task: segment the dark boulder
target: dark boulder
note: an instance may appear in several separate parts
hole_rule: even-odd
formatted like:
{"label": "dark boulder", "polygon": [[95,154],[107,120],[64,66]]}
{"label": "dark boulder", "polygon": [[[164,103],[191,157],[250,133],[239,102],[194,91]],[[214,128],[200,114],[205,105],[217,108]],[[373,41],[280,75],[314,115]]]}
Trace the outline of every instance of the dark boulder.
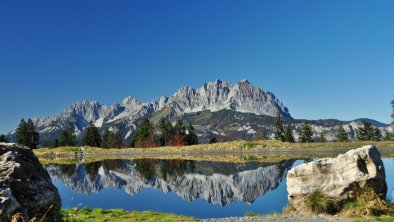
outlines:
{"label": "dark boulder", "polygon": [[59,213],[61,209],[61,200],[57,188],[53,185],[49,175],[42,166],[32,150],[26,147],[21,147],[10,144],[0,143],[0,221],[10,221],[14,215],[18,215],[26,221],[30,220],[34,218],[40,220],[45,217],[44,221],[54,221],[58,220]]}

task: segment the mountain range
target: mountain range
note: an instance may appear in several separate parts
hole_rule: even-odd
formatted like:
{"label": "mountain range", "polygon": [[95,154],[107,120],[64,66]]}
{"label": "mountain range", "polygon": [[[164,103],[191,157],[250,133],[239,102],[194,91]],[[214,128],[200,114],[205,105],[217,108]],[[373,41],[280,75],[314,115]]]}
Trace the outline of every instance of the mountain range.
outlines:
{"label": "mountain range", "polygon": [[[272,93],[264,90],[246,80],[234,84],[227,81],[216,80],[205,84],[201,88],[182,87],[170,97],[163,96],[148,103],[142,103],[137,99],[130,96],[125,98],[122,102],[111,105],[104,105],[94,101],[84,100],[73,104],[60,114],[47,117],[39,117],[31,118],[40,134],[41,141],[50,141],[59,136],[60,132],[66,129],[71,129],[79,141],[82,137],[84,130],[91,121],[99,128],[102,134],[105,130],[118,131],[123,135],[126,142],[130,141],[141,119],[147,117],[156,125],[161,117],[173,121],[180,119],[192,123],[196,128],[200,142],[206,142],[213,137],[223,140],[252,139],[256,134],[259,128],[265,127],[272,136],[274,118],[278,115],[282,116],[285,124],[291,124],[296,138],[298,134],[302,120],[293,119],[287,107]],[[367,121],[382,129],[393,130],[389,125],[368,119],[357,119],[353,121],[341,121],[333,119],[310,121],[312,127],[317,136],[323,130],[328,140],[335,140],[335,130],[339,125],[343,125],[350,138],[355,138],[357,129],[363,121]],[[15,129],[8,134],[9,140],[15,140]]]}

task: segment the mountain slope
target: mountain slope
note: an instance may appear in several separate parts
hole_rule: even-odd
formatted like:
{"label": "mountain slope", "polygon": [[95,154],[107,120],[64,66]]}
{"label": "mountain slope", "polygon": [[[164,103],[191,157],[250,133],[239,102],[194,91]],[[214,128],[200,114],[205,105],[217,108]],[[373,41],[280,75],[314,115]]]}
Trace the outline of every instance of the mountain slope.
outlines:
{"label": "mountain slope", "polygon": [[[83,101],[75,103],[58,115],[32,119],[40,135],[41,141],[51,141],[59,136],[61,130],[71,129],[81,142],[84,130],[91,120],[98,127],[103,134],[105,130],[118,131],[124,136],[127,145],[130,141],[140,120],[144,117],[150,118],[155,126],[162,117],[173,121],[181,119],[194,125],[198,133],[200,142],[207,142],[215,136],[219,141],[243,139],[248,140],[252,139],[256,136],[258,129],[264,127],[271,138],[273,136],[273,127],[275,116],[281,115],[285,124],[291,124],[295,137],[298,137],[302,120],[293,119],[288,110],[271,92],[267,92],[245,80],[234,84],[224,81],[217,80],[204,84],[201,88],[182,87],[170,97],[161,97],[148,103],[143,103],[135,98],[129,96],[119,104],[103,105],[95,101]],[[335,140],[336,128],[341,125],[345,128],[350,139],[356,138],[357,130],[361,125],[361,121],[366,121],[382,130],[394,131],[390,126],[370,119],[358,119],[351,121],[341,121],[333,119],[309,121],[316,136],[324,131],[327,140]],[[15,140],[15,131],[11,131],[8,136],[11,141]]]}
{"label": "mountain slope", "polygon": [[[124,135],[125,139],[129,139],[136,129],[136,125],[139,119],[143,117],[157,117],[159,113],[164,117],[170,119],[175,119],[187,114],[203,111],[209,111],[216,112],[222,110],[230,110],[243,113],[252,113],[258,115],[274,116],[279,115],[290,118],[289,110],[270,92],[267,92],[251,84],[246,79],[235,84],[225,81],[216,80],[218,81],[208,83],[197,89],[186,87],[181,88],[170,97],[161,97],[148,103],[142,103],[138,100],[130,96],[124,99],[121,104],[103,105],[95,101],[89,101],[85,100],[72,105],[61,114],[48,117],[32,118],[35,125],[41,136],[41,141],[50,141],[58,136],[61,131],[67,129],[71,129],[77,137],[77,140],[81,138],[84,130],[91,120],[103,132],[105,130],[118,130]],[[15,132],[13,131],[8,135],[11,140],[15,138]]]}

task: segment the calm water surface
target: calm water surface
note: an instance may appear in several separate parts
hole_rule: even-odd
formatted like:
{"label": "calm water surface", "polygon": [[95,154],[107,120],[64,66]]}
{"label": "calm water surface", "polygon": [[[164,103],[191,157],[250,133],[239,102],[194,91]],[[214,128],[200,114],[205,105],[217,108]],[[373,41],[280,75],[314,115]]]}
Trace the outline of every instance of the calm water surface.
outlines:
{"label": "calm water surface", "polygon": [[[201,218],[210,218],[236,216],[242,216],[247,212],[262,213],[281,212],[287,204],[286,175],[289,169],[304,162],[304,160],[288,160],[277,163],[228,163],[204,161],[162,160],[140,159],[142,160],[110,160],[87,164],[57,165],[46,165],[45,167],[49,173],[62,198],[63,207],[67,208],[87,206],[91,208],[102,208],[106,209],[117,208],[142,211],[149,210],[174,213]],[[391,200],[394,193],[394,158],[383,158],[386,171],[386,179],[389,187],[387,198]]]}

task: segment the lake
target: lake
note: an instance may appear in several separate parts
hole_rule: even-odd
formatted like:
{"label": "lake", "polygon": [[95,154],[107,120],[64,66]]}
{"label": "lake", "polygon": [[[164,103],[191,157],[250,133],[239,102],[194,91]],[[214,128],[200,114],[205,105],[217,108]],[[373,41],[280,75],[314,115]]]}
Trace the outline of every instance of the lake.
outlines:
{"label": "lake", "polygon": [[[198,218],[214,218],[236,216],[244,216],[246,212],[263,213],[281,212],[287,204],[286,175],[289,169],[306,161],[301,159],[291,159],[275,163],[248,162],[244,163],[233,163],[206,161],[172,160],[138,159],[140,160],[108,160],[85,164],[74,164],[62,165],[50,164],[44,166],[49,173],[60,194],[64,208],[82,207],[111,209],[116,208],[144,211],[148,210],[186,215]],[[394,158],[383,158],[386,171],[386,179],[388,186],[387,198],[391,201],[394,194]]]}

